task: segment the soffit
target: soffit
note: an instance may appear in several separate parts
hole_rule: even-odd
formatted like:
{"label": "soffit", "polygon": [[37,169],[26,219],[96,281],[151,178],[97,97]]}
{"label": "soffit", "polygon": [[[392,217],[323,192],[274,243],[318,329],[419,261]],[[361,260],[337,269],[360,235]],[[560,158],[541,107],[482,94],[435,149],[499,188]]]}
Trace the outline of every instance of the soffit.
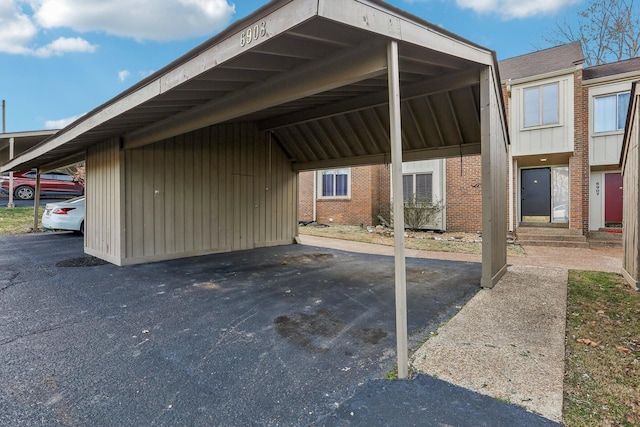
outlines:
{"label": "soffit", "polygon": [[[479,75],[484,66],[495,65],[493,53],[443,31],[439,33],[429,24],[377,1],[323,1],[323,11],[316,10],[318,1],[295,0],[273,2],[114,99],[96,109],[31,150],[3,166],[2,170],[24,169],[75,157],[89,146],[113,138],[120,138],[124,149],[131,149],[214,124],[234,122],[254,122],[283,148],[297,170],[339,165],[371,164],[389,161],[390,152],[386,52],[388,41],[397,40],[399,55],[403,150],[408,160],[480,153]],[[254,39],[250,48],[246,42],[246,29],[260,29],[264,22],[266,37]],[[360,23],[364,16],[369,20],[364,27]],[[245,45],[239,48],[243,30]]]}

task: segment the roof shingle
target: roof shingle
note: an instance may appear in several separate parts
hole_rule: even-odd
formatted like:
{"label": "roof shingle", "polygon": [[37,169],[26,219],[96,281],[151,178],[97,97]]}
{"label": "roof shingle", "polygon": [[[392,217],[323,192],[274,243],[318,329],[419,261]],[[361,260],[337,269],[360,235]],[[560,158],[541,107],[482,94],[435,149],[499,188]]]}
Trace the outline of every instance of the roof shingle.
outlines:
{"label": "roof shingle", "polygon": [[587,80],[631,72],[636,71],[640,71],[640,57],[638,57],[607,64],[604,64],[585,68],[583,72],[583,80]]}
{"label": "roof shingle", "polygon": [[584,55],[582,49],[581,41],[576,41],[570,43],[546,49],[523,55],[499,61],[499,70],[502,81],[524,78],[572,68],[584,61]]}

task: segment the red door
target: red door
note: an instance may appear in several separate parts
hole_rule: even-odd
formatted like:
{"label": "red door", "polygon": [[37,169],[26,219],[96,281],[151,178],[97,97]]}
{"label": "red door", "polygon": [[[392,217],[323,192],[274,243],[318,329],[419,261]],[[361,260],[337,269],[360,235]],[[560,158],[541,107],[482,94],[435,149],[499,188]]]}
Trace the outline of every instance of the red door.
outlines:
{"label": "red door", "polygon": [[623,185],[622,177],[620,173],[610,173],[605,175],[605,227],[612,226],[621,226],[622,222],[623,196],[622,184]]}

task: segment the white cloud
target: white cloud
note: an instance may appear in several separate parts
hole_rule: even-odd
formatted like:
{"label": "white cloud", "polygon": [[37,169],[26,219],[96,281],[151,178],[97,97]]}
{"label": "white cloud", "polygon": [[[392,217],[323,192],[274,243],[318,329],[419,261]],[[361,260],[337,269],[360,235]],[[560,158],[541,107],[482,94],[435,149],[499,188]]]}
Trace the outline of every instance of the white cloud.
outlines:
{"label": "white cloud", "polygon": [[130,75],[130,71],[128,70],[122,70],[118,72],[118,78],[120,82],[124,82]]}
{"label": "white cloud", "polygon": [[61,56],[65,53],[73,52],[82,53],[93,53],[97,49],[97,45],[93,45],[81,38],[68,38],[62,37],[32,52],[37,56],[42,57]]}
{"label": "white cloud", "polygon": [[140,40],[164,41],[185,39],[214,33],[227,25],[235,12],[235,6],[226,0],[23,0],[0,0],[0,53],[38,56],[43,57],[59,56],[69,52],[95,53],[97,46],[80,37],[62,37],[45,45],[35,46],[34,42],[40,36],[47,36],[43,29],[64,29],[79,32],[101,32],[112,35]]}
{"label": "white cloud", "polygon": [[37,4],[34,19],[44,28],[70,28],[79,32],[101,31],[113,35],[133,38],[137,40],[149,40],[162,41],[183,39],[210,34],[226,26],[235,12],[235,7],[226,0],[112,0],[108,1],[96,0],[36,0]]}
{"label": "white cloud", "polygon": [[22,13],[21,11],[13,1],[0,0],[0,52],[15,54],[28,54],[29,50],[25,45],[37,35],[37,28],[26,14]]}
{"label": "white cloud", "polygon": [[57,120],[49,120],[45,121],[45,129],[52,130],[61,129],[67,126],[82,117],[85,113],[79,115],[61,119]]}
{"label": "white cloud", "polygon": [[19,0],[0,0],[0,52],[4,53],[36,56],[43,57],[59,56],[65,53],[72,52],[87,52],[91,53],[95,51],[97,46],[91,44],[85,40],[79,37],[71,38],[61,37],[46,45],[41,47],[35,47],[31,45],[32,41],[38,36],[39,29],[30,16],[25,13],[20,7],[21,4]]}
{"label": "white cloud", "polygon": [[533,1],[529,0],[456,0],[457,7],[471,9],[479,13],[489,13],[496,14],[505,19],[522,18],[526,18],[537,15],[553,14],[566,7],[580,2],[580,0],[537,0]]}

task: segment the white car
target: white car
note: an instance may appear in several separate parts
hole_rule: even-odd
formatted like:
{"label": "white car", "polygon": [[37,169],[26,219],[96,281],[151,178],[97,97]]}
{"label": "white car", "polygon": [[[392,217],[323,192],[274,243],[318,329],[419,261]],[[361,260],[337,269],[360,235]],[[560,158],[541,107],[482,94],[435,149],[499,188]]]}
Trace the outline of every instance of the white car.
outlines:
{"label": "white car", "polygon": [[42,225],[44,229],[59,230],[70,230],[84,234],[85,199],[85,196],[74,198],[64,202],[50,203],[46,204],[44,213],[42,219]]}

